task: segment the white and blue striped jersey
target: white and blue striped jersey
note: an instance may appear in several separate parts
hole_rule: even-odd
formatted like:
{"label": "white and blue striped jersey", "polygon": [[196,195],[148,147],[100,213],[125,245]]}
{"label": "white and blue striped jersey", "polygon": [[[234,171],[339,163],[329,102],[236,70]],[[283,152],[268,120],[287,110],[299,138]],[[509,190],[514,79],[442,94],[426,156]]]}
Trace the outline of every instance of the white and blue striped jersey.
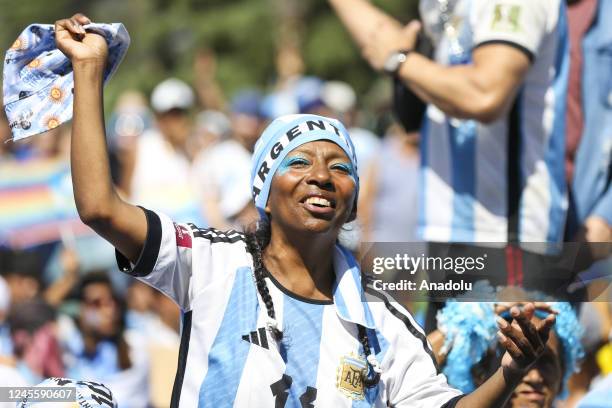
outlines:
{"label": "white and blue striped jersey", "polygon": [[567,207],[563,159],[565,146],[565,106],[569,59],[564,0],[459,0],[450,23],[453,29],[447,29],[436,49],[435,61],[444,65],[470,64],[472,49],[491,43],[502,43],[523,51],[530,59],[531,65],[510,111],[496,121],[487,124],[474,121],[451,118],[433,105],[428,106],[422,132],[422,160],[419,231],[422,239],[435,242],[559,242],[562,238]]}
{"label": "white and blue striped jersey", "polygon": [[[145,209],[148,225],[147,239],[139,260],[133,268],[121,254],[116,254],[120,268],[171,297],[182,309],[183,323],[177,373],[172,398],[172,407],[299,407],[453,407],[461,396],[461,392],[449,386],[444,375],[439,373],[430,347],[422,330],[405,309],[381,292],[362,289],[359,269],[351,255],[342,247],[337,246],[334,263],[336,278],[332,302],[316,301],[302,298],[286,290],[270,275],[266,278],[283,338],[278,343],[266,329],[266,308],[257,291],[252,270],[252,259],[246,248],[243,234],[233,231],[223,232],[213,229],[200,229],[193,225],[175,224],[166,216]],[[365,366],[362,346],[358,339],[357,323],[365,327],[371,347],[383,369],[379,385],[365,389],[360,373]]]}

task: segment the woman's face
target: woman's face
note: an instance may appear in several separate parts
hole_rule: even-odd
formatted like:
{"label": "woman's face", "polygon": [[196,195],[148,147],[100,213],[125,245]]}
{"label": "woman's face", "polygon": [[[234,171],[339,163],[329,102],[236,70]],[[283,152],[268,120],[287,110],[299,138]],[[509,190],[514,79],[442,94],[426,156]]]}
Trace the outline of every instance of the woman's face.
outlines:
{"label": "woman's face", "polygon": [[83,305],[81,309],[81,324],[83,329],[98,336],[105,337],[113,336],[117,333],[119,325],[119,309],[115,300],[113,297],[111,288],[106,283],[91,283],[84,288],[83,297]]}
{"label": "woman's face", "polygon": [[545,351],[528,373],[523,378],[513,393],[509,406],[513,408],[529,408],[534,407],[541,408],[543,407],[548,408],[552,407],[555,399],[560,390],[563,373],[563,369],[561,364],[560,345],[558,338],[552,330],[551,334],[547,343]]}
{"label": "woman's face", "polygon": [[331,232],[337,235],[343,224],[355,217],[356,170],[342,148],[330,141],[314,141],[302,145],[290,152],[284,159],[278,168],[272,182],[266,210],[272,223],[297,231],[322,233]]}

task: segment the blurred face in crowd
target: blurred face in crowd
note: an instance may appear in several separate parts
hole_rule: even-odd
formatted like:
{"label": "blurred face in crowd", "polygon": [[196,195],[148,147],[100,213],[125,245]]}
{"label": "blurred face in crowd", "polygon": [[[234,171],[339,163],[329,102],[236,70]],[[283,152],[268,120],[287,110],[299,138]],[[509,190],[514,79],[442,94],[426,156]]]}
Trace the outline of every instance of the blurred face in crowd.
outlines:
{"label": "blurred face in crowd", "polygon": [[5,276],[5,279],[10,291],[12,303],[16,304],[19,303],[34,299],[39,293],[41,288],[38,280],[31,276],[18,273],[10,273]]}
{"label": "blurred face in crowd", "polygon": [[191,121],[188,112],[182,109],[173,109],[162,113],[158,113],[156,117],[157,121],[157,126],[166,139],[176,148],[184,148],[191,132]]}
{"label": "blurred face in crowd", "polygon": [[61,349],[57,340],[54,323],[50,322],[38,329],[33,333],[29,333],[25,330],[18,330],[12,333],[12,337],[15,353],[26,365],[32,372],[41,377],[52,377],[63,376],[64,372],[63,364],[61,358]]}
{"label": "blurred face in crowd", "polygon": [[55,310],[41,299],[35,299],[12,307],[9,313],[8,320],[13,348],[13,355],[17,358],[20,369],[28,371],[35,376],[44,377],[59,376],[63,375],[63,364],[61,358],[61,350],[57,338],[55,319]]}
{"label": "blurred face in crowd", "polygon": [[116,335],[119,329],[120,310],[113,296],[111,287],[105,283],[91,283],[83,288],[83,297],[80,318],[82,330],[97,337],[110,337]]}
{"label": "blurred face in crowd", "polygon": [[261,131],[262,122],[260,118],[256,116],[240,113],[231,113],[231,122],[233,137],[250,151],[252,152],[255,144],[260,135]]}
{"label": "blurred face in crowd", "polygon": [[563,374],[561,348],[559,340],[553,330],[547,343],[545,352],[525,376],[515,390],[508,406],[514,408],[543,408],[541,407],[549,408],[553,407],[554,400],[560,391]]}
{"label": "blurred face in crowd", "polygon": [[282,224],[282,229],[289,229],[297,233],[311,232],[329,234],[336,238],[341,227],[355,215],[353,211],[356,192],[355,170],[342,148],[330,141],[314,141],[300,146],[289,153],[282,162],[273,178],[268,203],[266,210],[269,214],[272,223]]}

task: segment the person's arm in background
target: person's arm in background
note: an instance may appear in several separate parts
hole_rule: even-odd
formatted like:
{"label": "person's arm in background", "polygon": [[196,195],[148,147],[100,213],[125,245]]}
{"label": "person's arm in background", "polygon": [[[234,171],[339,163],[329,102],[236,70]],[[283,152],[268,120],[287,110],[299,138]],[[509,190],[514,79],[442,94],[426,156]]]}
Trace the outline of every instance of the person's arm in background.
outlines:
{"label": "person's arm in background", "polygon": [[[491,43],[476,48],[472,55],[472,63],[468,65],[444,66],[436,63],[416,53],[410,53],[398,72],[399,78],[405,83],[423,100],[433,104],[450,116],[477,120],[485,123],[496,120],[508,109],[530,65],[530,58],[526,52],[514,46],[498,43]],[[381,71],[388,57],[395,51],[414,48],[420,24],[413,21],[403,28],[400,23],[365,0],[328,0],[372,67]]]}
{"label": "person's arm in background", "polygon": [[60,262],[63,273],[61,277],[52,283],[44,292],[44,298],[52,307],[59,307],[69,294],[78,282],[80,265],[78,257],[78,254],[75,249],[66,247],[64,246],[60,253]]}
{"label": "person's arm in background", "polygon": [[103,106],[103,75],[107,61],[108,49],[105,39],[97,34],[86,33],[81,25],[90,23],[89,19],[81,14],[76,14],[72,18],[60,20],[55,23],[56,43],[59,49],[71,60],[74,73],[74,91],[71,154],[71,172],[76,206],[81,220],[113,245],[132,262],[136,262],[144,244],[147,232],[147,223],[144,212],[139,208],[129,204],[120,199],[112,185],[105,134]]}
{"label": "person's arm in background", "polygon": [[591,243],[597,243],[592,249],[594,259],[599,260],[604,259],[612,255],[612,186],[608,186],[606,193],[600,198],[592,213],[586,219],[583,225],[584,235],[585,241]]}

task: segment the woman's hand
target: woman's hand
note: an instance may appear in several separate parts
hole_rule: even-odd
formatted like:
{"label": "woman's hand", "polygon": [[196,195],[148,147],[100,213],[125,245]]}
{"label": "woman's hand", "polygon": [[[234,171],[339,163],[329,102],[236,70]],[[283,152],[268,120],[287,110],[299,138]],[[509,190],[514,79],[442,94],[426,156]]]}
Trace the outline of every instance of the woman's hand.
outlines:
{"label": "woman's hand", "polygon": [[[514,306],[520,307],[524,306],[528,303],[533,303],[535,310],[547,312],[548,314],[552,314],[557,315],[558,313],[549,303],[543,302],[496,302],[494,309],[496,315],[500,315],[505,312],[507,312]],[[526,298],[527,295],[525,291],[521,291],[521,292],[517,294],[515,292],[514,296],[518,298]]]}
{"label": "woman's hand", "polygon": [[73,62],[96,61],[105,64],[108,54],[108,46],[105,39],[101,36],[97,34],[85,31],[82,25],[91,23],[90,19],[82,14],[78,13],[68,19],[63,19],[55,22],[55,38],[57,47]]}
{"label": "woman's hand", "polygon": [[501,363],[505,376],[509,375],[520,378],[528,371],[543,353],[550,334],[550,330],[555,322],[555,314],[548,315],[545,319],[538,322],[532,322],[535,310],[534,303],[527,303],[521,311],[517,306],[510,307],[510,313],[513,319],[511,324],[499,316],[497,322],[500,329],[498,333],[499,340],[506,350]]}

